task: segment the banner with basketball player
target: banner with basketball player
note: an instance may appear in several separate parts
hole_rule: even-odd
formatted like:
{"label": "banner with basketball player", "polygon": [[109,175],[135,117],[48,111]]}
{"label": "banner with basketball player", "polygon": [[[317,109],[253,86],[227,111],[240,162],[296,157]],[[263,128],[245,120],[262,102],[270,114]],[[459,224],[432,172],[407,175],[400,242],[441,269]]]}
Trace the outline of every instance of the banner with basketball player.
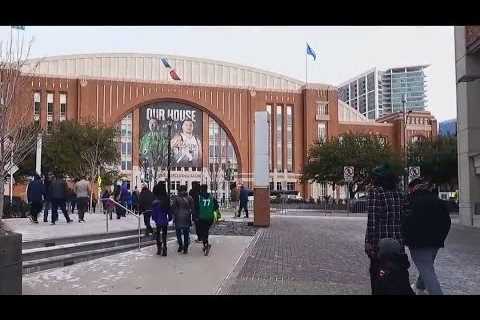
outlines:
{"label": "banner with basketball player", "polygon": [[143,106],[140,110],[140,157],[144,163],[153,163],[153,156],[166,160],[160,166],[165,168],[166,164],[168,145],[168,131],[167,120],[169,117],[173,120],[171,136],[172,155],[171,164],[172,167],[202,167],[202,144],[203,122],[203,115],[201,111],[188,105],[176,102],[161,102]]}

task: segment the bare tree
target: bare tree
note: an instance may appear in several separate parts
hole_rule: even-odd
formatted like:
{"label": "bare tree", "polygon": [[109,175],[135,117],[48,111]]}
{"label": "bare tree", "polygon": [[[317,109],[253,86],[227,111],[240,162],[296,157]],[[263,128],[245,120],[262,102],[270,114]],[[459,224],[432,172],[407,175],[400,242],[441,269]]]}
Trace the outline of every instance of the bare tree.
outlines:
{"label": "bare tree", "polygon": [[[32,109],[29,97],[31,93],[27,89],[27,81],[31,80],[26,75],[22,75],[22,70],[26,64],[30,51],[32,40],[26,46],[23,40],[14,42],[12,32],[9,41],[0,41],[0,221],[3,216],[5,178],[11,166],[21,163],[35,147],[40,128],[33,123]],[[30,67],[35,69],[38,64]]]}

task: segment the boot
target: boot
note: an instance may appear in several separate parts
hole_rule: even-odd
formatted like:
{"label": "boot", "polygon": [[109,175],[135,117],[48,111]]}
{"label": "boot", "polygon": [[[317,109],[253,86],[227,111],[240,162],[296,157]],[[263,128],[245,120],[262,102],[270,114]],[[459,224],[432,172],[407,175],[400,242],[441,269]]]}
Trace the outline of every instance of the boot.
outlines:
{"label": "boot", "polygon": [[188,248],[186,245],[183,249],[183,254],[187,254],[188,252]]}
{"label": "boot", "polygon": [[162,249],[162,256],[167,256],[167,247],[164,245]]}
{"label": "boot", "polygon": [[184,251],[183,246],[179,246],[179,247],[177,251],[179,253],[183,251],[183,249]]}
{"label": "boot", "polygon": [[161,255],[162,251],[161,253],[161,249],[159,245],[157,245],[157,253],[155,254],[160,255]]}

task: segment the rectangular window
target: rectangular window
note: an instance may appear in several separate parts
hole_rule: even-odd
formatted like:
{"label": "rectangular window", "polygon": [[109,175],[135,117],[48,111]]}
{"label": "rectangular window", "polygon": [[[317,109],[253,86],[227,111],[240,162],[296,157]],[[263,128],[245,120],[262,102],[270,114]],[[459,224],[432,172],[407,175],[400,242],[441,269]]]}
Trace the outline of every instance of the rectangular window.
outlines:
{"label": "rectangular window", "polygon": [[268,154],[269,170],[271,173],[272,169],[272,159],[271,155],[272,153],[272,149],[271,124],[271,117],[272,107],[271,105],[267,105],[266,108],[267,114],[268,134]]}
{"label": "rectangular window", "polygon": [[270,191],[274,190],[274,182],[270,181],[272,182],[269,183]]}
{"label": "rectangular window", "polygon": [[53,103],[54,99],[54,94],[52,93],[47,93],[47,115],[53,115],[54,109]]}
{"label": "rectangular window", "polygon": [[61,93],[60,96],[60,121],[66,120],[67,104],[67,96],[65,93]]}
{"label": "rectangular window", "polygon": [[47,121],[47,133],[52,133],[53,129],[53,121]]}
{"label": "rectangular window", "polygon": [[282,183],[281,182],[277,182],[276,184],[277,188],[277,191],[282,191]]}
{"label": "rectangular window", "polygon": [[35,120],[37,120],[37,115],[38,117],[40,116],[41,108],[41,93],[39,92],[35,92],[34,95],[34,112]]}
{"label": "rectangular window", "polygon": [[327,136],[327,130],[326,123],[324,122],[319,122],[318,124],[317,131],[317,135],[319,142],[323,142],[326,140]]}
{"label": "rectangular window", "polygon": [[287,106],[287,171],[292,173],[293,169],[293,121],[292,106],[288,105],[290,106]]}
{"label": "rectangular window", "polygon": [[287,182],[287,190],[290,191],[294,191],[295,189],[295,183],[293,182]]}
{"label": "rectangular window", "polygon": [[317,114],[322,115],[327,115],[328,113],[328,104],[327,104],[320,102],[318,103],[317,104]]}
{"label": "rectangular window", "polygon": [[276,106],[276,157],[277,171],[283,171],[283,118],[282,109],[283,109],[281,105]]}

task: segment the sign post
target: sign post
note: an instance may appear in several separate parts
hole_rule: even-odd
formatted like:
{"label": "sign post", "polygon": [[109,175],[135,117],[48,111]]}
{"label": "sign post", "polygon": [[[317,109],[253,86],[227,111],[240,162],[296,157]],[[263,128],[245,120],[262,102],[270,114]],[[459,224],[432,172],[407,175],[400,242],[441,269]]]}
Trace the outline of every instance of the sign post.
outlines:
{"label": "sign post", "polygon": [[413,167],[409,167],[408,170],[409,175],[408,178],[408,183],[409,183],[413,180],[420,177],[421,173],[420,168],[419,166],[411,166]]}
{"label": "sign post", "polygon": [[347,181],[347,187],[348,199],[350,199],[350,192],[349,187],[351,182],[353,182],[354,172],[354,167],[352,166],[344,166],[344,179],[346,183]]}

